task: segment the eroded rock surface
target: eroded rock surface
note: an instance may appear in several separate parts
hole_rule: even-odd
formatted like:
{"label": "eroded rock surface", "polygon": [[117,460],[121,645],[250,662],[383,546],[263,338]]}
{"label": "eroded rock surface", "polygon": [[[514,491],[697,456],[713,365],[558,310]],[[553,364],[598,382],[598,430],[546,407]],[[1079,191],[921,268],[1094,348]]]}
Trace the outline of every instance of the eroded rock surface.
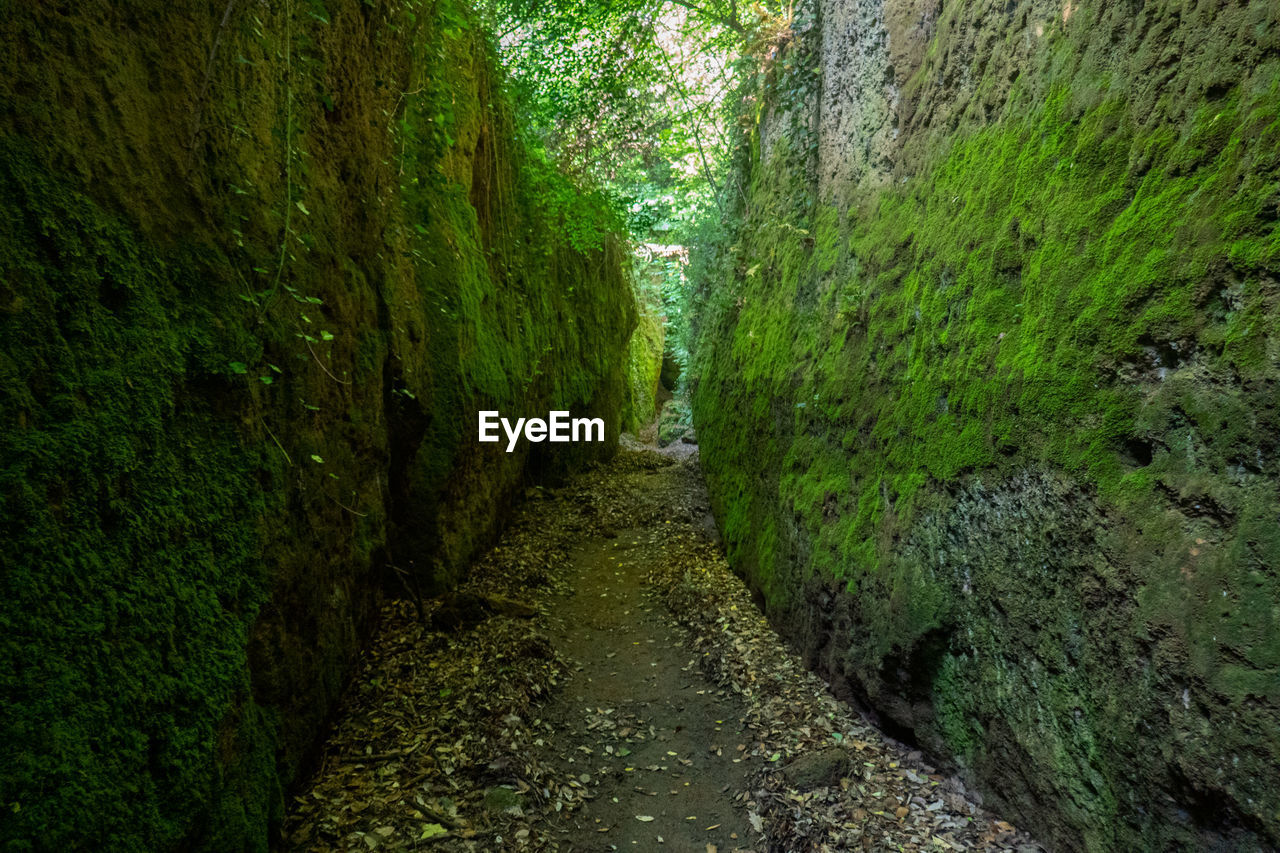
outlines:
{"label": "eroded rock surface", "polygon": [[727,260],[701,283],[698,354],[691,376],[698,441],[730,559],[812,663],[886,727],[962,771],[988,798],[1062,849],[1116,850],[1229,846],[1252,849],[1280,844],[1280,610],[1280,406],[1280,124],[1280,11],[1274,3],[924,2],[913,0],[825,0],[798,4],[793,39],[757,94],[765,103],[743,160],[749,191]]}

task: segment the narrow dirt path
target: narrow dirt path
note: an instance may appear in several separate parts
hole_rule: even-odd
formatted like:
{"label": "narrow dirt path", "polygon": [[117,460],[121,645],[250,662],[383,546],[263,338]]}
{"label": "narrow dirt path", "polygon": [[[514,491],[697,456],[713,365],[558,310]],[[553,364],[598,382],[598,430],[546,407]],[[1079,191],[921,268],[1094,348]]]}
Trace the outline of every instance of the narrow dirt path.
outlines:
{"label": "narrow dirt path", "polygon": [[291,802],[279,849],[294,851],[444,850],[675,851],[694,853],[873,850],[1040,850],[1027,837],[985,812],[958,780],[939,774],[919,755],[881,736],[801,665],[753,605],[746,587],[730,572],[716,541],[695,453],[686,445],[665,454],[634,447],[554,491],[531,489],[501,542],[478,563],[464,589],[439,601],[390,603],[308,787]]}
{"label": "narrow dirt path", "polygon": [[580,781],[593,783],[595,798],[557,827],[574,850],[649,849],[664,843],[674,850],[738,849],[751,832],[745,815],[731,804],[747,788],[749,764],[744,758],[743,703],[707,679],[687,647],[687,634],[646,594],[646,572],[659,561],[668,539],[660,532],[641,528],[618,532],[615,538],[589,541],[573,553],[570,577],[574,592],[554,614],[551,632],[553,643],[572,661],[573,674],[544,715],[555,722],[559,735],[547,750],[565,773],[581,771]]}

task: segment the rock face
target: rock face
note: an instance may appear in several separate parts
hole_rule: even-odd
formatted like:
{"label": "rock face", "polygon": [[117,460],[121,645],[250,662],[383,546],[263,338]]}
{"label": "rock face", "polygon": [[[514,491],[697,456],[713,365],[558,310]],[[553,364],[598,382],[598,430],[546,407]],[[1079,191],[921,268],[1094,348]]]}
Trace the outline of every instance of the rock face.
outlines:
{"label": "rock face", "polygon": [[1280,8],[1270,2],[1174,4],[824,0],[798,8],[792,41],[766,72],[742,155],[748,193],[724,264],[702,283],[692,387],[701,455],[730,557],[812,662],[896,733],[962,770],[997,808],[1060,849],[1255,849],[1280,844],[1280,301]]}
{"label": "rock face", "polygon": [[664,365],[663,348],[665,333],[662,315],[656,307],[645,305],[640,312],[637,324],[628,344],[627,393],[622,409],[623,430],[637,434],[654,420],[657,410],[660,382],[660,373]]}
{"label": "rock face", "polygon": [[623,250],[605,211],[520,147],[483,38],[465,5],[351,1],[194,4],[89,2],[73,4],[5,4],[0,24],[0,439],[0,846],[7,850],[262,850],[369,628],[381,588],[446,588],[491,536],[524,478],[551,474],[611,447],[580,444],[576,456],[475,442],[478,408],[531,417],[555,408],[604,419],[616,443],[627,341],[635,321]]}

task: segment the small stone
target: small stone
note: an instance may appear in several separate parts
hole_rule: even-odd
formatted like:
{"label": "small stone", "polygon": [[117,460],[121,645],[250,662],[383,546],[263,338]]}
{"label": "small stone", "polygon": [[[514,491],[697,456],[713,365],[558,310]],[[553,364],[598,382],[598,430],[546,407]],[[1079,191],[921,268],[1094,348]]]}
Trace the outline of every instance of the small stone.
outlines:
{"label": "small stone", "polygon": [[851,760],[844,749],[834,746],[803,754],[783,767],[782,772],[789,784],[800,790],[805,790],[837,784],[841,778],[848,774],[852,766]]}
{"label": "small stone", "polygon": [[507,787],[500,786],[486,790],[483,800],[483,806],[485,810],[494,813],[508,813],[518,816],[523,816],[523,797],[513,790]]}

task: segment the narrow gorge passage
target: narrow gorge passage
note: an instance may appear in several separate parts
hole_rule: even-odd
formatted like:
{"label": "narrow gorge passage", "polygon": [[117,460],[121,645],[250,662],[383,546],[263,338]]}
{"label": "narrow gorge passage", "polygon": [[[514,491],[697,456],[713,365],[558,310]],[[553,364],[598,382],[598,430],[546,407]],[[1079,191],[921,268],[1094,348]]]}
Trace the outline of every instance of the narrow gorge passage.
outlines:
{"label": "narrow gorge passage", "polygon": [[295,851],[435,850],[684,851],[715,853],[809,850],[1041,850],[1028,837],[982,810],[958,780],[938,773],[920,755],[884,737],[802,666],[752,604],[747,589],[729,570],[717,540],[695,452],[680,444],[661,452],[633,444],[610,463],[597,466],[556,490],[532,489],[511,527],[462,591],[425,604],[422,619],[405,601],[390,605],[385,623],[351,688],[316,777],[295,798],[286,825],[284,850]]}
{"label": "narrow gorge passage", "polygon": [[1262,0],[84,0],[0,3],[0,853],[313,853],[525,850],[780,853],[1041,849],[1055,853],[1255,853],[1280,850],[1280,1]]}

